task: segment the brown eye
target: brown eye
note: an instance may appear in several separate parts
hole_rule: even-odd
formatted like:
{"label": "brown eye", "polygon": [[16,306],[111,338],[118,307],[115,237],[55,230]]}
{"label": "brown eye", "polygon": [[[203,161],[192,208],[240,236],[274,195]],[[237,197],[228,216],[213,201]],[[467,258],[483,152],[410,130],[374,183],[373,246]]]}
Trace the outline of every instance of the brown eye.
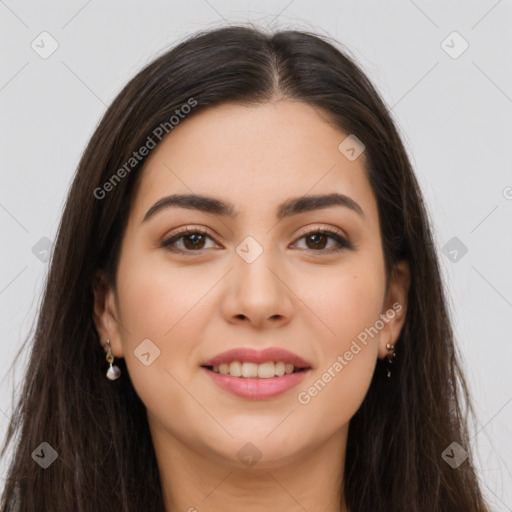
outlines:
{"label": "brown eye", "polygon": [[170,250],[176,251],[187,252],[200,251],[205,248],[205,245],[208,239],[212,240],[211,236],[206,232],[198,229],[187,229],[182,231],[167,238],[161,242],[161,246]]}
{"label": "brown eye", "polygon": [[309,245],[307,241],[308,248],[313,249],[320,249],[320,250],[324,249],[327,244],[327,241],[329,237],[327,236],[323,233],[313,233],[315,234],[308,235],[304,238],[308,241],[312,242]]}
{"label": "brown eye", "polygon": [[[346,249],[353,249],[352,244],[346,239],[336,232],[328,230],[316,230],[308,232],[298,240],[305,240],[306,249],[321,253],[328,253],[337,252]],[[327,247],[329,239],[333,240],[335,242],[333,246]]]}
{"label": "brown eye", "polygon": [[184,245],[187,249],[194,250],[202,249],[204,245],[205,241],[205,235],[198,233],[183,236]]}

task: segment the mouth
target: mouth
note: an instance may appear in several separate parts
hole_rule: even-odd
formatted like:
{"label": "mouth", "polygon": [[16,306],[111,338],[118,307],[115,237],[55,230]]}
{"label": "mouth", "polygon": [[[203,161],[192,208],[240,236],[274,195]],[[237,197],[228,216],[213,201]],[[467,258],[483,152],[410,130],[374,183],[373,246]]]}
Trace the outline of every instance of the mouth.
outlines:
{"label": "mouth", "polygon": [[243,398],[258,400],[276,397],[296,386],[312,368],[312,365],[297,355],[282,349],[271,348],[261,351],[250,349],[234,349],[218,355],[200,365],[215,384],[224,390]]}
{"label": "mouth", "polygon": [[230,375],[234,377],[249,378],[265,378],[280,377],[309,369],[311,369],[311,364],[296,354],[280,348],[269,348],[262,350],[257,350],[249,348],[236,348],[219,354],[208,360],[203,362],[201,366],[211,371],[225,375]]}
{"label": "mouth", "polygon": [[281,377],[295,373],[307,371],[309,367],[298,368],[291,363],[286,363],[282,361],[270,361],[260,364],[250,362],[234,361],[230,363],[222,363],[218,365],[202,366],[208,370],[220,374],[240,378],[254,378],[267,379],[277,377]]}

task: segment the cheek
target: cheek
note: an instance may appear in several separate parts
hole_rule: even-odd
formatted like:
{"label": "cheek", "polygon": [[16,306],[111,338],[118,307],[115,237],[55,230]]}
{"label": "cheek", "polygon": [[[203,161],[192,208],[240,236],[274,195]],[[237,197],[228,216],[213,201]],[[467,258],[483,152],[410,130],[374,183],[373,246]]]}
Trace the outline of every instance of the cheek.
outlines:
{"label": "cheek", "polygon": [[[321,279],[302,278],[304,282],[301,298],[319,322],[318,332],[323,342],[316,344],[325,356],[331,357],[335,353],[343,352],[349,348],[352,340],[359,338],[364,341],[364,333],[379,319],[384,295],[385,277],[378,264],[364,264],[360,262],[357,264],[344,266],[335,270],[330,268]],[[376,335],[368,339],[377,339]]]}
{"label": "cheek", "polygon": [[308,423],[312,438],[321,433],[324,438],[331,435],[343,426],[348,425],[350,421],[359,408],[369,388],[375,367],[377,351],[370,345],[365,346],[360,343],[348,343],[347,350],[334,352],[323,368],[318,370],[313,377],[298,390],[296,399],[299,405],[298,415]]}
{"label": "cheek", "polygon": [[[322,340],[318,366],[312,374],[297,391],[296,399],[301,409],[302,416],[309,425],[311,432],[322,433],[326,436],[332,434],[343,425],[347,425],[360,406],[369,388],[375,368],[378,354],[378,334],[374,336],[368,334],[366,330],[374,324],[376,317],[372,310],[379,312],[377,307],[369,308],[367,303],[360,304],[355,298],[346,308],[343,304],[333,308],[329,321],[336,335],[326,334]],[[345,298],[352,298],[348,293]]]}
{"label": "cheek", "polygon": [[[211,287],[211,283],[197,272],[177,267],[171,267],[168,262],[139,257],[134,253],[133,257],[128,255],[121,263],[118,272],[118,291],[123,353],[130,377],[137,392],[148,409],[162,407],[158,403],[159,399],[155,390],[179,390],[179,381],[185,385],[190,377],[190,364],[194,347],[194,340],[200,339],[204,326],[199,323],[198,316],[203,317],[201,299]],[[171,391],[166,398],[172,400],[173,395]]]}
{"label": "cheek", "polygon": [[180,330],[190,314],[194,315],[200,307],[201,298],[211,286],[204,274],[194,270],[169,264],[164,256],[151,257],[141,254],[138,258],[134,251],[134,255],[126,258],[119,268],[118,279],[119,284],[118,293],[122,303],[120,308],[123,321],[130,338],[134,341],[140,338],[153,338],[166,346],[172,339],[174,333]]}
{"label": "cheek", "polygon": [[333,431],[341,425],[348,423],[359,407],[369,387],[377,361],[379,335],[374,326],[379,319],[385,286],[385,276],[378,260],[365,262],[361,259],[357,264],[347,265],[345,270],[333,272],[320,283],[310,287],[305,301],[321,320],[321,335],[315,344],[319,352],[317,356],[320,365],[298,391],[297,400],[309,422],[313,424],[313,430],[322,431],[326,430]]}

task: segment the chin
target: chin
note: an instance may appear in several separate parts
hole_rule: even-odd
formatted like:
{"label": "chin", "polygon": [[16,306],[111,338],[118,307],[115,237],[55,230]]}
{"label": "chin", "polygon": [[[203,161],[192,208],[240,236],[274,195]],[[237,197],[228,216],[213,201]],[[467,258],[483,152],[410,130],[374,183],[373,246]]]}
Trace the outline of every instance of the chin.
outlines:
{"label": "chin", "polygon": [[268,469],[287,465],[299,460],[308,449],[308,445],[303,444],[306,437],[302,431],[298,439],[294,439],[293,433],[284,429],[278,433],[279,427],[269,435],[270,429],[259,430],[253,425],[237,431],[233,439],[225,437],[217,441],[209,439],[208,450],[223,464],[240,468]]}

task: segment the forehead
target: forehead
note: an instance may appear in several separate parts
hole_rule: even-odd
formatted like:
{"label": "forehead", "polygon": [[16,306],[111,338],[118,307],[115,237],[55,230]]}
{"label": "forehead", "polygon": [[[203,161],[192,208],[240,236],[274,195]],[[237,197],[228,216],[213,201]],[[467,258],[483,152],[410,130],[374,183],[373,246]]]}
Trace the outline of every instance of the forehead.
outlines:
{"label": "forehead", "polygon": [[364,154],[352,162],[337,148],[347,135],[329,124],[324,113],[305,103],[285,100],[250,106],[235,104],[225,104],[205,110],[181,121],[153,151],[146,161],[134,207],[139,218],[156,200],[170,193],[195,193],[223,198],[236,205],[243,216],[244,207],[261,208],[265,203],[273,208],[289,197],[337,192],[350,196],[359,203],[364,203],[370,215],[376,213],[374,198],[366,174]]}

